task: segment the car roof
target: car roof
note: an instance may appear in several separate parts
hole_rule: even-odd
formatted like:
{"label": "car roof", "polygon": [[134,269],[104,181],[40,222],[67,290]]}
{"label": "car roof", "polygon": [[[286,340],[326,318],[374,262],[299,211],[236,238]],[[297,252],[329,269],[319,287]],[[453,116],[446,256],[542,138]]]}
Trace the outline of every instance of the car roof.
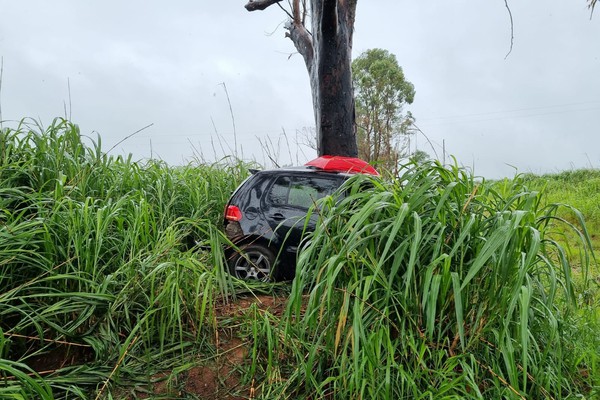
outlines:
{"label": "car roof", "polygon": [[250,169],[251,174],[278,174],[285,175],[285,173],[295,174],[296,173],[303,173],[325,175],[336,175],[338,176],[349,177],[357,174],[356,173],[352,173],[337,171],[324,170],[320,168],[311,166],[290,166],[286,167],[272,169],[262,170]]}

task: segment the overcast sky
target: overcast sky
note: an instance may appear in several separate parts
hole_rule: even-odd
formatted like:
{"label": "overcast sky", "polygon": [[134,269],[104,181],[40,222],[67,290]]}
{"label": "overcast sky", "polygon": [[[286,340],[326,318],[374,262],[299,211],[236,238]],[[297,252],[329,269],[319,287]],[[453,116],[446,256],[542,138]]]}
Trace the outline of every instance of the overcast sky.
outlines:
{"label": "overcast sky", "polygon": [[[4,62],[0,98],[3,126],[14,126],[16,121],[28,116],[48,125],[54,117],[69,115],[87,137],[101,136],[105,151],[141,128],[154,124],[116,147],[110,154],[133,154],[135,159],[155,157],[177,165],[198,156],[208,161],[233,153],[236,139],[238,155],[268,165],[265,146],[283,163],[303,163],[315,155],[313,150],[295,144],[314,123],[308,78],[301,56],[295,53],[292,42],[284,37],[285,15],[276,7],[249,14],[244,8],[245,0],[148,1],[0,0],[0,56]],[[509,1],[514,19],[514,50],[505,60],[510,44],[510,20],[503,0],[458,0],[431,2],[400,0],[358,0],[353,51],[355,57],[368,48],[380,47],[394,53],[416,90],[415,102],[408,108],[431,143],[421,134],[412,140],[412,146],[439,157],[454,155],[460,164],[473,169],[476,175],[495,178],[522,172],[544,173],[584,167],[600,167],[600,14],[591,19],[585,0],[547,0]]]}

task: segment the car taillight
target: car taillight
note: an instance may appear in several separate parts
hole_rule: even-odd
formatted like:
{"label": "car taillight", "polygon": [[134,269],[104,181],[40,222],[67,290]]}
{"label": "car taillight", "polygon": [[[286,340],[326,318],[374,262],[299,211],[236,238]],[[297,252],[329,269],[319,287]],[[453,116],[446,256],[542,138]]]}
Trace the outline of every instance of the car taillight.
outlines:
{"label": "car taillight", "polygon": [[239,221],[241,220],[243,216],[241,211],[238,207],[233,205],[230,205],[226,207],[225,214],[225,219],[231,221]]}

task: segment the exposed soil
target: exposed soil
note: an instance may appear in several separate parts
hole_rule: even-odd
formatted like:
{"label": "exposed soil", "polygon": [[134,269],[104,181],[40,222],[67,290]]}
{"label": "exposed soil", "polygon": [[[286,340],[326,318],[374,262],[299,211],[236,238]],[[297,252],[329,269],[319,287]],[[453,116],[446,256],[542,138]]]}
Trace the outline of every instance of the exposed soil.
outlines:
{"label": "exposed soil", "polygon": [[[217,354],[208,364],[192,367],[185,373],[177,377],[178,382],[170,382],[170,376],[167,372],[152,377],[151,382],[153,382],[147,390],[153,395],[161,398],[180,397],[191,394],[201,399],[212,400],[239,400],[255,398],[256,391],[252,384],[243,386],[240,368],[247,360],[250,344],[237,336],[235,329],[222,329],[217,331],[214,340],[217,350]],[[255,295],[244,297],[239,297],[234,301],[219,305],[216,309],[216,316],[218,320],[243,316],[254,303],[261,311],[267,311],[277,316],[281,316],[285,310],[287,298],[268,295]],[[147,394],[137,392],[136,398],[152,398]]]}
{"label": "exposed soil", "polygon": [[[254,398],[256,393],[252,383],[244,386],[242,382],[241,367],[246,362],[251,344],[239,337],[235,328],[218,329],[213,340],[216,350],[216,356],[207,361],[203,361],[203,365],[194,366],[185,372],[174,376],[168,371],[161,372],[150,377],[148,385],[128,395],[123,393],[123,398],[149,399],[154,398],[181,398],[187,395],[193,395],[205,400],[237,400]],[[65,343],[57,346],[48,351],[30,359],[28,365],[42,376],[64,367],[80,365],[92,361],[94,357],[92,349],[88,346],[81,346]],[[268,312],[279,317],[284,313],[288,298],[269,295],[248,295],[229,302],[218,305],[215,310],[217,320],[235,319],[247,313],[249,308],[255,304],[259,310]]]}
{"label": "exposed soil", "polygon": [[267,311],[276,316],[281,317],[285,309],[287,302],[287,298],[280,297],[269,295],[251,295],[253,296],[239,297],[235,302],[231,302],[227,304],[223,304],[216,309],[217,314],[217,318],[223,317],[240,316],[244,314],[245,312],[251,305],[256,304],[260,310]]}
{"label": "exposed soil", "polygon": [[[42,376],[49,374],[57,370],[62,368],[80,365],[84,364],[94,359],[93,351],[90,346],[64,343],[61,343],[47,351],[31,358],[27,362],[28,366],[34,371]],[[38,339],[30,338],[33,342],[32,346],[36,347]],[[31,347],[27,352],[32,352]]]}

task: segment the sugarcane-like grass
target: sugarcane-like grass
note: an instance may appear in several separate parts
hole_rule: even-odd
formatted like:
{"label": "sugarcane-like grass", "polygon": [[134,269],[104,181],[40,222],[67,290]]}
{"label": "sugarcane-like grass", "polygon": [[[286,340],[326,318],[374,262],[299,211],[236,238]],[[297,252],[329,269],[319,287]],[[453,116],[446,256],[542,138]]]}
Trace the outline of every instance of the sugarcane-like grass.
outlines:
{"label": "sugarcane-like grass", "polygon": [[579,275],[586,278],[590,262],[590,241],[580,212],[572,209],[577,225],[557,217],[558,205],[544,205],[541,193],[528,190],[517,177],[507,187],[476,180],[461,168],[430,164],[405,166],[403,175],[382,183],[359,175],[345,188],[350,194],[341,200],[331,197],[314,208],[321,221],[301,254],[287,313],[280,327],[282,353],[289,358],[284,380],[267,390],[271,393],[292,398],[373,398],[382,399],[427,398],[565,398],[598,395],[598,321],[580,313],[568,256],[558,242],[546,233],[548,226],[562,223],[575,231],[583,248]]}
{"label": "sugarcane-like grass", "polygon": [[[108,156],[101,151],[99,141],[85,146],[76,125],[57,119],[47,128],[24,122],[15,129],[3,129],[0,139],[0,398],[105,398],[117,383],[141,384],[157,371],[181,364],[193,354],[209,357],[213,350],[207,338],[214,336],[214,308],[216,303],[231,298],[236,286],[224,271],[222,246],[226,241],[217,226],[227,197],[245,175],[247,170],[239,163],[170,167],[160,161],[134,162],[129,158]],[[71,361],[59,364],[48,362],[54,353],[72,354]]]}
{"label": "sugarcane-like grass", "polygon": [[[224,248],[231,245],[220,230],[223,207],[233,189],[247,176],[246,164],[231,160],[214,165],[198,162],[175,168],[157,160],[139,161],[103,153],[100,140],[83,139],[76,125],[58,118],[47,128],[28,121],[0,132],[0,399],[198,398],[181,386],[188,370],[216,361],[224,336],[237,337],[246,358],[235,367],[240,380],[236,388],[224,387],[215,395],[275,399],[550,398],[594,398],[600,388],[598,302],[592,245],[580,211],[548,202],[540,185],[525,176],[497,183],[477,180],[461,168],[434,163],[403,166],[401,175],[378,180],[356,175],[335,195],[321,200],[313,210],[320,222],[299,254],[295,281],[281,285],[249,285],[226,275]],[[289,299],[283,316],[255,304],[231,313],[218,314],[219,307],[244,296],[250,299],[273,295]],[[154,391],[154,383],[164,379],[169,390]]]}

